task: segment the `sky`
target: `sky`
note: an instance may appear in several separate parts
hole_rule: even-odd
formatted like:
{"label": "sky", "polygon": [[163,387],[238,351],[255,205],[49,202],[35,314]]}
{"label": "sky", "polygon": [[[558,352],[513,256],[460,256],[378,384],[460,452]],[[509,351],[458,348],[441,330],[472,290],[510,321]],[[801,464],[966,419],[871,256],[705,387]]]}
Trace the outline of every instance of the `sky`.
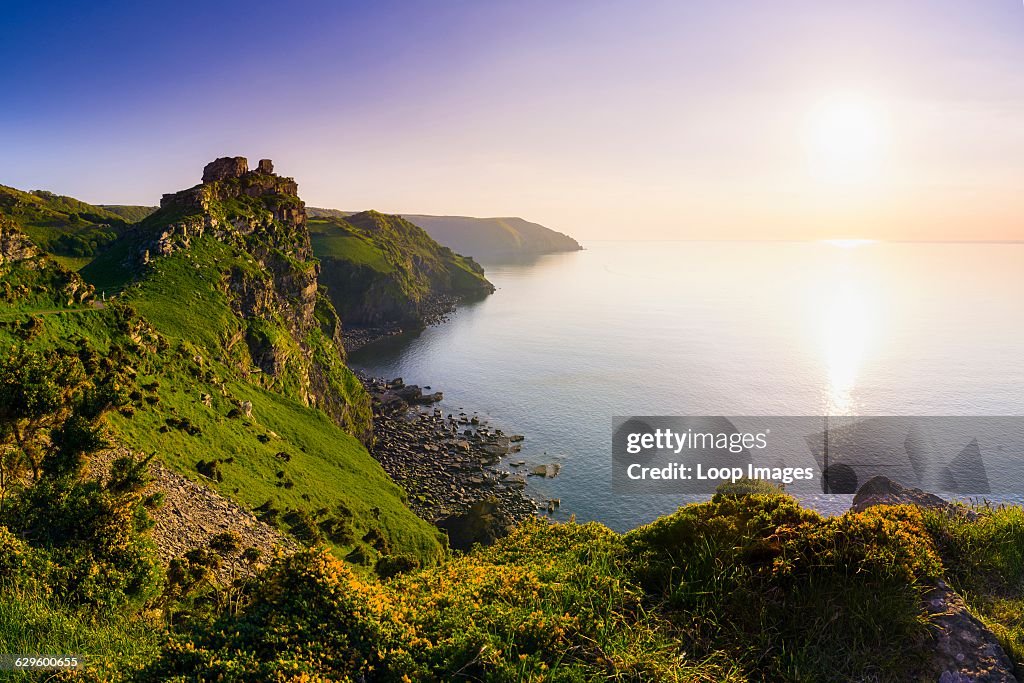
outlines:
{"label": "sky", "polygon": [[26,189],[47,189],[94,203],[157,204],[160,195],[198,183],[203,164],[219,156],[272,157],[279,173],[296,177],[306,204],[350,210],[523,217],[583,239],[1024,239],[1024,4],[1018,0],[707,1],[493,0],[430,2],[94,2],[4,3],[0,82],[0,183]]}

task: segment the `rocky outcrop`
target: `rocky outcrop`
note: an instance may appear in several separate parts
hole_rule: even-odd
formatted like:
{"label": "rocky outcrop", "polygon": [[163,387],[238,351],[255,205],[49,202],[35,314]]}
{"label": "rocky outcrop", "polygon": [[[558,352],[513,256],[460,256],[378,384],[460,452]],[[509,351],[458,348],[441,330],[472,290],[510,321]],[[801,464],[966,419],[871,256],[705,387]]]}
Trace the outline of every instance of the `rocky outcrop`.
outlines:
{"label": "rocky outcrop", "polygon": [[[930,618],[935,642],[931,665],[940,683],[1016,683],[1013,665],[995,636],[978,618],[971,614],[964,600],[945,581],[939,580],[925,595],[925,608]],[[858,512],[880,505],[911,505],[976,519],[978,514],[964,507],[952,504],[938,496],[919,489],[906,487],[884,476],[876,476],[861,486],[854,498],[851,510]]]}
{"label": "rocky outcrop", "polygon": [[447,533],[450,547],[465,552],[470,550],[475,544],[490,545],[509,534],[515,523],[514,519],[504,513],[498,500],[494,499],[486,499],[474,503],[463,512],[438,520],[437,526]]}
{"label": "rocky outcrop", "polygon": [[906,487],[882,475],[871,478],[861,486],[854,497],[851,509],[856,512],[861,512],[871,507],[879,505],[902,505],[906,504],[928,509],[938,509],[964,515],[971,518],[976,517],[976,513],[964,507],[955,505],[934,494],[926,492],[920,489]]}
{"label": "rocky outcrop", "polygon": [[43,251],[9,219],[0,216],[0,288],[0,301],[7,303],[23,302],[34,298],[39,305],[74,306],[88,302],[93,296],[94,288],[88,284],[76,273],[65,268]]}
{"label": "rocky outcrop", "polygon": [[0,265],[28,260],[40,255],[41,251],[25,234],[15,227],[13,223],[0,216]]}
{"label": "rocky outcrop", "polygon": [[[318,280],[320,265],[314,256],[305,208],[294,179],[275,175],[272,161],[264,159],[251,172],[244,157],[222,157],[205,166],[202,184],[163,196],[160,209],[136,226],[135,264],[128,264],[131,269],[156,267],[158,260],[192,248],[200,240],[214,239],[233,248],[244,260],[222,270],[220,287],[237,317],[244,322],[242,335],[232,329],[231,344],[244,339],[252,363],[260,372],[251,372],[252,380],[267,386],[276,383],[294,387],[297,398],[330,414],[339,424],[366,442],[372,435],[368,398],[363,394],[349,395],[345,373],[340,321],[330,302],[320,294]],[[248,373],[252,367],[238,367]]]}
{"label": "rocky outcrop", "polygon": [[240,177],[248,171],[248,162],[246,157],[221,157],[211,162],[204,167],[202,179],[202,183],[210,183],[230,178]]}

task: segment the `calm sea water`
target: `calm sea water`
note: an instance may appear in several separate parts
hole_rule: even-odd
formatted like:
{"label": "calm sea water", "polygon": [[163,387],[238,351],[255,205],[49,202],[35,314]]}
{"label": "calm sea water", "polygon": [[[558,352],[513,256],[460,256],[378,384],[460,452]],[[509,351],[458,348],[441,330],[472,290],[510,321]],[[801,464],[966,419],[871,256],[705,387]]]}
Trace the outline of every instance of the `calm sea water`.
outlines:
{"label": "calm sea water", "polygon": [[[664,242],[593,242],[582,252],[545,256],[530,264],[487,265],[487,275],[498,291],[481,302],[460,308],[449,321],[416,335],[386,341],[352,355],[352,364],[376,376],[396,377],[445,391],[445,412],[476,411],[507,432],[527,435],[521,458],[532,464],[561,463],[561,474],[550,480],[531,479],[528,492],[537,498],[561,498],[561,517],[600,521],[620,531],[674,510],[683,500],[669,495],[613,495],[611,488],[611,418],[616,415],[872,415],[1024,415],[1024,244],[887,244]],[[826,510],[834,501],[809,501]]]}

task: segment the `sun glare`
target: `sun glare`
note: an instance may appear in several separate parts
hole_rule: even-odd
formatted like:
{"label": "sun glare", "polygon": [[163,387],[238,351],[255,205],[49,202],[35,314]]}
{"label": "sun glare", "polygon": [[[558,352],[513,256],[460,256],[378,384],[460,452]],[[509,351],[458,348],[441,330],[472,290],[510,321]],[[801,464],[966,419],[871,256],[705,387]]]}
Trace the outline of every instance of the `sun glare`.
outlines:
{"label": "sun glare", "polygon": [[867,97],[855,94],[840,94],[823,99],[809,112],[805,133],[805,142],[810,172],[815,179],[828,184],[847,185],[862,185],[877,181],[882,171],[888,132],[885,112],[878,103]]}

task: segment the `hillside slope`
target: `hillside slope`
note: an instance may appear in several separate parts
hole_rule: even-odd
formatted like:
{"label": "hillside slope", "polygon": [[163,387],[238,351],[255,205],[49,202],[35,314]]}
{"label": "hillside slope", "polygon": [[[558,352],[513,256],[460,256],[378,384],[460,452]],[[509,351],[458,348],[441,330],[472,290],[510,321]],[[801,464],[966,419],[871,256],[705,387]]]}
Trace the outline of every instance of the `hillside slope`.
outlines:
{"label": "hillside slope", "polygon": [[82,265],[100,249],[114,241],[131,221],[101,207],[85,203],[76,199],[40,190],[28,192],[0,185],[0,216],[4,216],[27,235],[40,248],[64,259],[65,264],[76,268]]}
{"label": "hillside slope", "polygon": [[[45,310],[43,305],[22,307],[35,329],[30,338],[33,346],[56,348],[85,344],[104,361],[129,368],[138,385],[130,409],[112,415],[109,423],[118,443],[138,452],[154,453],[173,470],[206,483],[306,542],[328,541],[338,553],[360,564],[393,552],[410,554],[429,564],[444,552],[439,532],[407,509],[404,492],[392,482],[362,444],[373,437],[369,398],[344,362],[338,315],[317,285],[318,263],[313,257],[305,214],[294,180],[274,174],[268,162],[250,173],[244,159],[232,158],[210,163],[199,186],[163,197],[161,209],[128,230],[81,271],[84,278],[107,294],[106,307]],[[0,335],[15,340],[23,323],[19,323]]]}
{"label": "hillside slope", "polygon": [[476,218],[472,217],[417,215],[408,214],[402,216],[427,231],[434,239],[459,253],[485,260],[537,255],[578,250],[583,249],[577,241],[564,234],[517,217],[492,218]]}
{"label": "hillside slope", "polygon": [[104,204],[99,206],[103,209],[120,217],[131,223],[139,222],[160,208],[155,206],[133,205],[110,205]]}
{"label": "hillside slope", "polygon": [[309,225],[314,253],[321,261],[320,281],[347,326],[374,327],[385,325],[421,325],[439,310],[446,310],[457,300],[484,296],[495,291],[476,262],[436,243],[425,231],[400,217],[368,211],[341,217],[332,215],[309,219]]}
{"label": "hillside slope", "polygon": [[8,217],[0,215],[0,297],[6,313],[63,307],[71,307],[87,304],[93,296],[93,289],[78,276],[41,249]]}
{"label": "hillside slope", "polygon": [[[458,253],[484,260],[500,260],[534,256],[550,253],[581,250],[582,246],[571,237],[538,224],[517,217],[483,218],[460,216],[441,216],[414,214],[401,214],[402,218],[420,227],[434,240]],[[308,214],[313,218],[326,218],[345,219],[357,213],[343,210],[311,207]]]}

